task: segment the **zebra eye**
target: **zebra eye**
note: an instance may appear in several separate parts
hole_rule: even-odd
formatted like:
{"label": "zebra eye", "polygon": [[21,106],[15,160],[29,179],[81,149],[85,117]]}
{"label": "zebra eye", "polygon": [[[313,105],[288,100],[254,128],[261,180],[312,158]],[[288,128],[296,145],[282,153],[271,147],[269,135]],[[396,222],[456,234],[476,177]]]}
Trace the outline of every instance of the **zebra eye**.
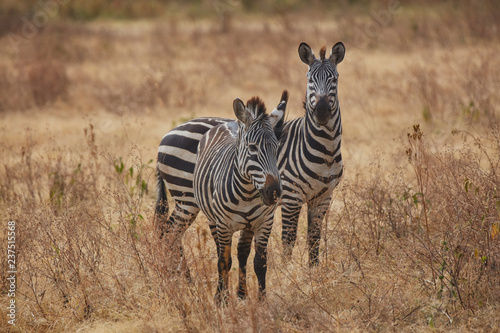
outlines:
{"label": "zebra eye", "polygon": [[248,146],[249,152],[252,153],[257,153],[258,151],[258,146],[256,144],[252,143],[251,142]]}

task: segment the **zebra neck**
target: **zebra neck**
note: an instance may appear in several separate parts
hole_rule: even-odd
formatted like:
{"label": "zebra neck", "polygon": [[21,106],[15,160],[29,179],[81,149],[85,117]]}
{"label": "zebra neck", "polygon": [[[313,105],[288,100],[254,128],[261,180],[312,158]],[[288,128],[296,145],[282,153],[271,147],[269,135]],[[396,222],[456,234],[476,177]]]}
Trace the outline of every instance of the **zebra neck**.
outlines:
{"label": "zebra neck", "polygon": [[240,196],[244,198],[252,198],[256,195],[255,193],[256,189],[254,184],[240,173],[238,168],[236,159],[232,162],[231,169],[227,176],[227,181],[225,182],[226,190],[232,192],[233,190],[237,190]]}
{"label": "zebra neck", "polygon": [[313,120],[308,111],[303,119],[303,134],[304,136],[302,141],[303,149],[308,149],[312,148],[321,154],[327,164],[331,164],[334,160],[340,151],[342,130],[340,112],[338,109],[334,117],[324,126],[317,125]]}

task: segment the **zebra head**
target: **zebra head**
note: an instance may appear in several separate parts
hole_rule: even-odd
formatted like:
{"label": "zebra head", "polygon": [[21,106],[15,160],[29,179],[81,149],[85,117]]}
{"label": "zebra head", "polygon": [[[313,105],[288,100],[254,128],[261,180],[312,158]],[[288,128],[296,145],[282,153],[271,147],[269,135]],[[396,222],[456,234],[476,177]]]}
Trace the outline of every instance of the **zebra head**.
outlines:
{"label": "zebra head", "polygon": [[241,99],[236,98],[233,103],[233,107],[235,114],[238,119],[238,127],[237,150],[236,155],[238,170],[241,176],[252,182],[255,187],[259,192],[265,205],[274,205],[281,196],[282,190],[280,175],[277,165],[278,140],[276,135],[283,124],[288,96],[288,93],[284,90],[281,103],[271,115],[267,115],[265,105],[258,97],[254,97],[248,100],[246,107]]}
{"label": "zebra head", "polygon": [[301,43],[298,50],[300,58],[303,62],[309,66],[309,70],[307,74],[308,81],[305,106],[306,112],[311,114],[312,118],[316,125],[323,126],[327,124],[329,120],[334,117],[339,107],[337,88],[338,77],[337,66],[343,59],[345,54],[345,48],[343,42],[338,42],[333,47],[329,58],[325,58],[326,49],[323,47],[320,52],[320,59],[316,58],[308,44]]}

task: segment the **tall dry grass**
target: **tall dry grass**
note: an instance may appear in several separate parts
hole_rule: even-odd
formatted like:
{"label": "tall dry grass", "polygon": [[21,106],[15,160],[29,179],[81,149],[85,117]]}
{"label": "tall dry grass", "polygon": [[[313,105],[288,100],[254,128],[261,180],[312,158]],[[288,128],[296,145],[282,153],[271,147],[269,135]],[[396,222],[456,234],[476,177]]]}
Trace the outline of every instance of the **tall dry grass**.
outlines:
{"label": "tall dry grass", "polygon": [[[1,177],[7,181],[0,190],[2,208],[8,219],[17,221],[18,318],[17,327],[37,331],[61,331],[72,327],[86,330],[171,331],[299,330],[308,331],[341,329],[359,331],[433,329],[464,331],[471,329],[494,329],[499,327],[495,315],[500,295],[499,253],[500,201],[498,197],[500,149],[498,127],[493,126],[486,134],[460,133],[469,138],[460,148],[445,147],[436,151],[426,134],[416,125],[395,158],[406,157],[408,163],[400,162],[394,171],[388,172],[375,163],[363,174],[346,180],[335,196],[334,208],[329,213],[324,228],[324,239],[319,268],[308,268],[304,224],[299,227],[299,241],[292,262],[283,262],[279,232],[274,232],[270,243],[269,294],[266,302],[258,303],[256,278],[250,273],[250,298],[246,301],[237,300],[235,296],[236,270],[231,271],[231,298],[227,307],[219,308],[213,304],[216,270],[215,247],[203,218],[190,228],[184,241],[193,280],[191,284],[168,263],[176,261],[167,243],[160,241],[152,221],[154,195],[151,188],[154,172],[152,165],[132,146],[129,156],[115,156],[95,140],[91,124],[82,135],[85,143],[77,152],[67,152],[56,145],[38,152],[35,143],[27,135],[23,151],[11,154]],[[8,267],[4,256],[1,265]],[[280,231],[279,218],[275,230]]]}

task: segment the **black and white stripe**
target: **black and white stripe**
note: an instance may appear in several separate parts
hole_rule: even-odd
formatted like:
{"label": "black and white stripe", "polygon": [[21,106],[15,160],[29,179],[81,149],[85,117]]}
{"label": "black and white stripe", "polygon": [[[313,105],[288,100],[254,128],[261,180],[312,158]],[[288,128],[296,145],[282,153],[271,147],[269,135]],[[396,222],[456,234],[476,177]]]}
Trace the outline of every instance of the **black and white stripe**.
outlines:
{"label": "black and white stripe", "polygon": [[[305,116],[285,123],[283,135],[279,136],[280,144],[278,151],[278,165],[281,173],[283,188],[282,204],[283,246],[285,255],[290,258],[297,235],[297,225],[301,207],[306,203],[308,207],[308,237],[310,264],[318,264],[318,252],[321,235],[321,225],[330,203],[333,190],[338,184],[343,174],[343,166],[340,148],[342,131],[340,109],[337,90],[338,77],[337,66],[344,58],[345,50],[343,43],[339,42],[333,47],[329,58],[325,58],[326,49],[320,51],[320,58],[316,58],[308,45],[303,42],[299,48],[300,59],[309,66],[306,99],[304,103]],[[157,215],[163,216],[166,212],[162,203],[166,197],[166,187],[168,187],[176,205],[167,224],[183,230],[193,222],[199,210],[193,202],[192,177],[193,167],[196,155],[191,151],[195,151],[203,131],[229,120],[221,118],[197,118],[178,127],[164,137],[160,146],[158,156],[159,184],[159,192],[157,208]],[[166,150],[183,160],[175,164],[164,157]],[[179,182],[186,186],[179,187]]]}
{"label": "black and white stripe", "polygon": [[253,238],[255,235],[255,250],[254,269],[258,279],[260,295],[264,294],[267,256],[267,245],[272,226],[277,201],[281,196],[282,188],[277,162],[278,140],[274,131],[275,127],[284,116],[287,94],[284,92],[280,116],[266,114],[264,104],[257,98],[250,99],[245,106],[241,100],[236,99],[233,106],[238,122],[228,122],[214,127],[205,134],[200,142],[193,177],[194,195],[197,205],[207,217],[212,235],[217,245],[219,278],[217,288],[216,301],[221,302],[226,297],[228,282],[228,275],[231,268],[231,252],[232,236],[234,232],[241,231],[238,246],[239,276],[238,296],[242,298],[246,297],[246,266]]}

